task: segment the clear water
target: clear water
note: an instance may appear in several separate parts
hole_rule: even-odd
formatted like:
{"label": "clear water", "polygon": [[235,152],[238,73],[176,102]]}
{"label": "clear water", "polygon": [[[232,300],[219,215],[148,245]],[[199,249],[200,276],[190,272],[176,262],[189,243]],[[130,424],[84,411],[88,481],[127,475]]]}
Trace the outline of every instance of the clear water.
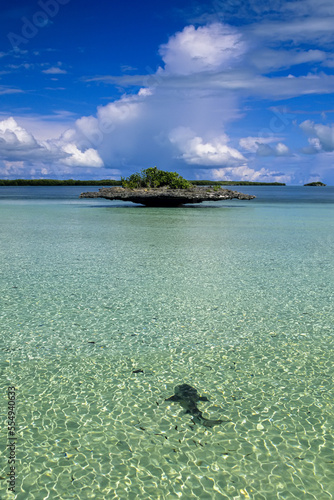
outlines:
{"label": "clear water", "polygon": [[[0,192],[0,271],[1,329],[0,334],[1,406],[0,499],[15,498],[6,488],[7,461],[6,436],[7,386],[16,386],[17,477],[16,499],[236,499],[330,499],[334,497],[334,420],[333,377],[334,373],[333,298],[334,188],[242,187],[241,191],[257,195],[256,200],[216,202],[177,208],[151,208],[97,199],[77,199],[85,187],[1,187]],[[211,401],[197,403],[206,418],[225,420],[211,429],[194,422],[179,404],[165,401],[181,383],[190,384]]]}

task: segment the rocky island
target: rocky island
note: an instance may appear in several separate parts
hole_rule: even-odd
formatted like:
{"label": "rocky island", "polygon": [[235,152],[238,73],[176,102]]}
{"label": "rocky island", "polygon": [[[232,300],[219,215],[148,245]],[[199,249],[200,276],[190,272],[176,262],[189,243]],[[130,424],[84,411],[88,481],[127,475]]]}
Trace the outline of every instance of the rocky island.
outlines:
{"label": "rocky island", "polygon": [[256,196],[244,194],[239,192],[221,188],[217,189],[196,186],[186,189],[173,189],[164,187],[160,188],[138,188],[132,189],[115,186],[117,187],[102,188],[97,192],[86,192],[81,194],[79,198],[103,198],[111,200],[121,200],[141,204],[148,206],[163,207],[173,207],[189,203],[200,203],[204,201],[213,201],[226,200],[235,198],[243,200],[250,200]]}
{"label": "rocky island", "polygon": [[195,186],[181,177],[177,173],[161,171],[155,167],[143,170],[141,174],[134,174],[126,179],[122,179],[122,187],[116,186],[108,188],[104,187],[97,192],[86,192],[81,194],[79,198],[103,198],[111,200],[119,200],[128,201],[153,207],[174,207],[189,203],[200,203],[204,201],[215,201],[233,199],[249,200],[255,198],[255,196],[225,189],[219,186],[210,187],[206,186]]}

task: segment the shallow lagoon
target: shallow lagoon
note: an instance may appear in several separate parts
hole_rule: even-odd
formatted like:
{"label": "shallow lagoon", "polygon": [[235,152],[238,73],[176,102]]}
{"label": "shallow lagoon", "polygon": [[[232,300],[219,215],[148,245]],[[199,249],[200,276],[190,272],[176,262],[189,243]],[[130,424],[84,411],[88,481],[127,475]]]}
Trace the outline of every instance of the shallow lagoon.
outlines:
{"label": "shallow lagoon", "polygon": [[[1,267],[0,283],[1,309],[1,373],[3,401],[6,409],[6,387],[15,385],[17,396],[17,499],[151,498],[156,499],[200,498],[205,499],[329,499],[334,497],[333,296],[334,188],[242,187],[240,191],[258,195],[256,200],[216,202],[177,208],[150,208],[96,199],[77,199],[87,187],[0,187]],[[210,430],[193,422],[178,404],[165,402],[177,384],[189,383],[211,402],[198,404],[205,417],[226,421]],[[2,479],[1,498],[13,498]],[[5,478],[9,466],[1,459],[0,477]],[[7,435],[1,434],[4,451]]]}

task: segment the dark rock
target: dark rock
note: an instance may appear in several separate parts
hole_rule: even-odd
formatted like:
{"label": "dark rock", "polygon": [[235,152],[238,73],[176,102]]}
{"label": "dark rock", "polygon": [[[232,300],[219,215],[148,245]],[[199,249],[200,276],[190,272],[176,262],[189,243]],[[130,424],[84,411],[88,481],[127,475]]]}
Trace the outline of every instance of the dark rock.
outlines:
{"label": "dark rock", "polygon": [[189,203],[200,203],[204,201],[211,201],[228,200],[234,198],[244,200],[249,200],[255,198],[255,196],[241,193],[222,188],[217,189],[209,188],[206,186],[197,186],[187,189],[170,189],[166,187],[146,189],[145,188],[131,189],[115,186],[110,188],[102,188],[97,192],[88,192],[80,194],[80,198],[103,198],[111,200],[117,200],[128,201],[154,207],[174,207]]}

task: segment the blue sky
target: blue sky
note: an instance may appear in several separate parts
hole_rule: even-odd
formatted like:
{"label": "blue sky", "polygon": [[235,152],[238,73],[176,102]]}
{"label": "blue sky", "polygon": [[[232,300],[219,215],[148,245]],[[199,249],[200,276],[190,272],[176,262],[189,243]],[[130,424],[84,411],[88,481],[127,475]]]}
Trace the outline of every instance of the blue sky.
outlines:
{"label": "blue sky", "polygon": [[332,0],[261,0],[163,1],[157,2],[81,0],[17,0],[2,2],[0,9],[0,178],[72,178],[85,179],[118,178],[150,166],[175,171],[190,179],[273,181],[300,184],[315,180],[334,184],[334,60],[333,47],[334,5]]}

